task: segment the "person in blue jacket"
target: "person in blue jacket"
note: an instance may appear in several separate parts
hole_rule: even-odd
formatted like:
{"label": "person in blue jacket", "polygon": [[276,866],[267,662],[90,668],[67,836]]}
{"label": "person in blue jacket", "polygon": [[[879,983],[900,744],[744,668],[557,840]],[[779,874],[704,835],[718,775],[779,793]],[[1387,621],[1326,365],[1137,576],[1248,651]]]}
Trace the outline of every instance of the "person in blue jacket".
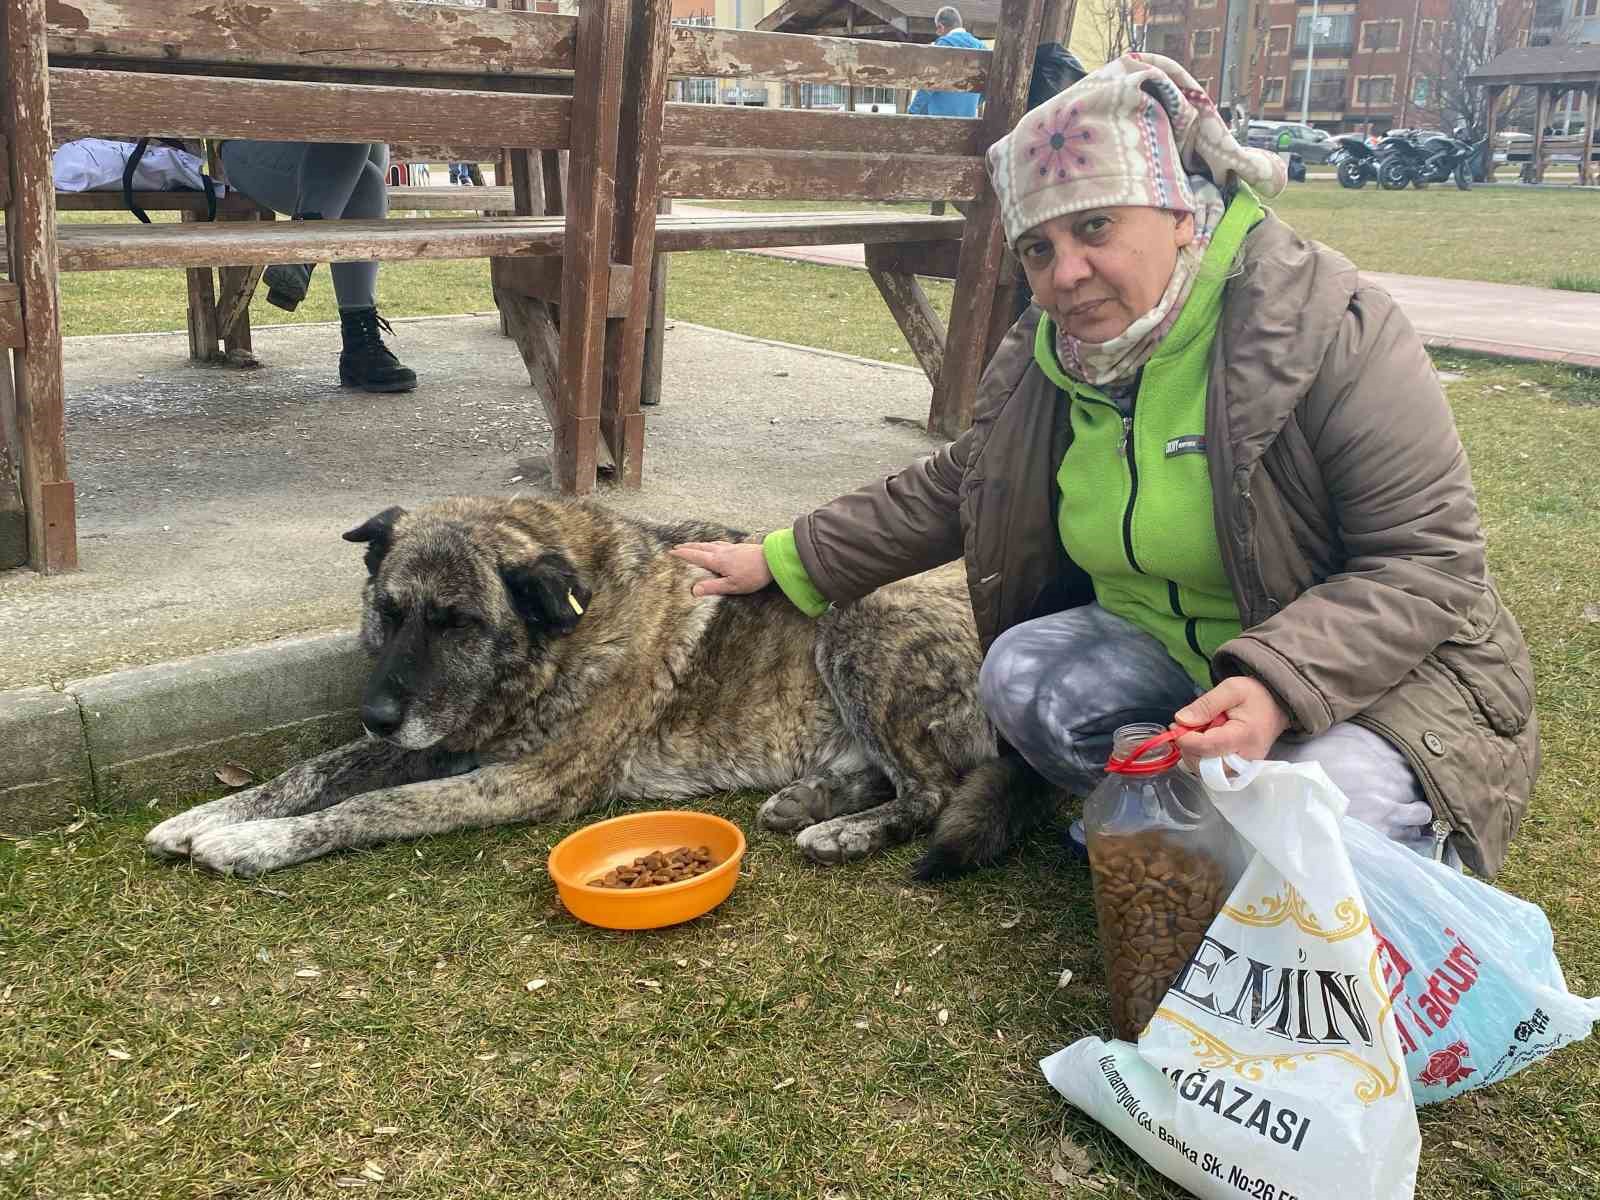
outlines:
{"label": "person in blue jacket", "polygon": [[[907,110],[909,114],[973,118],[977,116],[982,93],[919,90],[915,94]],[[953,6],[945,6],[935,14],[935,29],[938,35],[933,45],[970,49],[984,49],[983,44],[963,27],[961,14]]]}

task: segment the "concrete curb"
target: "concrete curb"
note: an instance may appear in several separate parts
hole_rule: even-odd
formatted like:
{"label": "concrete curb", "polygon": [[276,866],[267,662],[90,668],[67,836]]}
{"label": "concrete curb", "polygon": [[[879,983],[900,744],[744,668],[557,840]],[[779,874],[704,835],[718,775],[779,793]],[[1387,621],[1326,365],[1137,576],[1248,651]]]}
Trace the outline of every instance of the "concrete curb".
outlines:
{"label": "concrete curb", "polygon": [[1536,347],[1465,337],[1420,333],[1425,346],[1431,349],[1450,350],[1470,355],[1528,363],[1544,363],[1588,370],[1600,370],[1600,354],[1565,352]]}
{"label": "concrete curb", "polygon": [[175,795],[187,798],[219,787],[212,773],[225,762],[237,761],[263,779],[306,757],[359,735],[356,711],[367,664],[352,632],[337,632],[191,657],[68,682],[60,688],[36,687],[0,693],[0,745],[7,750],[0,764],[0,833],[22,836],[69,820],[77,808],[109,811]]}

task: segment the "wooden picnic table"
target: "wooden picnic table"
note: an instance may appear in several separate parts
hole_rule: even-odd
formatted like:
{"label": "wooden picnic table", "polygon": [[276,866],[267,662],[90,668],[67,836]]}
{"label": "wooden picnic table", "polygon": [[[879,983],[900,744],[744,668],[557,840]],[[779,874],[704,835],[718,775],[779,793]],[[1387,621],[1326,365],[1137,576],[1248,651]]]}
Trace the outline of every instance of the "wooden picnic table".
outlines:
{"label": "wooden picnic table", "polygon": [[[30,563],[47,572],[76,565],[75,520],[65,447],[56,271],[159,266],[223,270],[218,313],[239,317],[264,263],[489,256],[501,316],[551,414],[554,478],[565,493],[589,492],[606,457],[622,486],[640,486],[644,427],[640,402],[658,365],[665,254],[677,250],[865,242],[875,280],[934,385],[929,427],[951,436],[969,423],[978,374],[1010,318],[1001,271],[1006,252],[982,154],[1023,112],[1031,57],[1041,28],[1070,28],[1070,0],[1005,0],[995,53],[818,36],[671,26],[670,0],[586,0],[576,17],[371,0],[221,0],[199,7],[162,0],[0,0],[5,16],[0,198],[6,207],[10,280],[0,284],[0,344],[15,355],[15,391],[0,383],[0,511],[8,484],[22,496]],[[462,158],[509,146],[493,201],[515,215],[359,222],[187,221],[153,226],[74,224],[57,229],[48,160],[53,139],[78,134],[385,142]],[[966,120],[666,103],[671,76],[709,76],[986,92],[984,117]],[[716,219],[665,213],[671,197],[961,201],[965,217],[912,213],[755,215]],[[918,272],[956,276],[962,297],[946,329],[916,284]],[[428,199],[490,213],[488,189],[427,189]]]}

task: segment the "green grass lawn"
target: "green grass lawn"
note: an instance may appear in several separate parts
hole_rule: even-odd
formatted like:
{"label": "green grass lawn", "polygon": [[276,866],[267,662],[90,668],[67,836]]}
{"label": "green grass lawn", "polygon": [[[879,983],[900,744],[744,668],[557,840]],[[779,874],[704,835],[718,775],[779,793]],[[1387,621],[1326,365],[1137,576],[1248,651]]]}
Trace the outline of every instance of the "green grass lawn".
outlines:
{"label": "green grass lawn", "polygon": [[1465,193],[1451,187],[1388,193],[1372,186],[1355,192],[1327,182],[1292,186],[1272,204],[1278,213],[1301,233],[1339,249],[1365,270],[1549,287],[1559,275],[1594,271],[1595,251],[1589,231],[1597,211],[1594,193],[1563,189],[1475,188]]}

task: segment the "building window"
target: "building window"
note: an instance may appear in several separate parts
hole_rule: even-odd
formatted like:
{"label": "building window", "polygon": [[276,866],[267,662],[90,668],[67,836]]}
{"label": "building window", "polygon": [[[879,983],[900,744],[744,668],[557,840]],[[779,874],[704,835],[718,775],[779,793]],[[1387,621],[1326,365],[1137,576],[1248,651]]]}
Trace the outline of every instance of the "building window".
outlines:
{"label": "building window", "polygon": [[1392,105],[1394,98],[1394,85],[1395,81],[1393,76],[1359,77],[1356,84],[1356,102],[1359,107]]}
{"label": "building window", "polygon": [[1192,36],[1192,58],[1199,59],[1210,57],[1215,53],[1215,30],[1208,29],[1196,31]]}
{"label": "building window", "polygon": [[680,81],[680,99],[685,102],[713,104],[718,102],[717,88],[718,80],[713,78],[689,78]]}
{"label": "building window", "polygon": [[[1348,50],[1353,44],[1355,15],[1348,14],[1327,15],[1319,16],[1316,43],[1319,54],[1331,50]],[[1295,29],[1295,48],[1297,52],[1304,52],[1310,44],[1312,28],[1311,17],[1307,14],[1297,17]]]}
{"label": "building window", "polygon": [[1432,82],[1426,77],[1419,77],[1413,82],[1412,103],[1418,106],[1425,107],[1429,105],[1433,90]]}
{"label": "building window", "polygon": [[[1318,68],[1311,73],[1309,92],[1309,109],[1321,112],[1340,111],[1344,108],[1347,83],[1347,72],[1342,68],[1324,69]],[[1292,105],[1300,105],[1306,102],[1306,71],[1298,70],[1291,74],[1288,92],[1288,102]]]}
{"label": "building window", "polygon": [[1264,80],[1262,88],[1261,103],[1264,106],[1279,106],[1283,104],[1286,79],[1282,77],[1275,77]]}
{"label": "building window", "polygon": [[1600,14],[1600,0],[1574,0],[1573,17],[1593,17]]}
{"label": "building window", "polygon": [[848,97],[847,89],[843,85],[829,84],[801,83],[800,88],[800,108],[835,108],[846,104]]}
{"label": "building window", "polygon": [[1291,27],[1287,25],[1271,27],[1269,31],[1268,46],[1268,54],[1274,56],[1286,54],[1289,49]]}
{"label": "building window", "polygon": [[1393,51],[1400,47],[1403,23],[1399,18],[1392,20],[1366,21],[1361,23],[1361,49],[1370,52]]}
{"label": "building window", "polygon": [[1436,22],[1432,20],[1422,20],[1419,25],[1418,48],[1426,53],[1438,50],[1438,38],[1436,30]]}
{"label": "building window", "polygon": [[1181,61],[1184,57],[1185,37],[1182,31],[1164,31],[1157,29],[1150,34],[1155,43],[1149,47],[1156,53]]}
{"label": "building window", "polygon": [[1193,0],[1192,7],[1195,9],[1208,9],[1216,7],[1218,0]]}

